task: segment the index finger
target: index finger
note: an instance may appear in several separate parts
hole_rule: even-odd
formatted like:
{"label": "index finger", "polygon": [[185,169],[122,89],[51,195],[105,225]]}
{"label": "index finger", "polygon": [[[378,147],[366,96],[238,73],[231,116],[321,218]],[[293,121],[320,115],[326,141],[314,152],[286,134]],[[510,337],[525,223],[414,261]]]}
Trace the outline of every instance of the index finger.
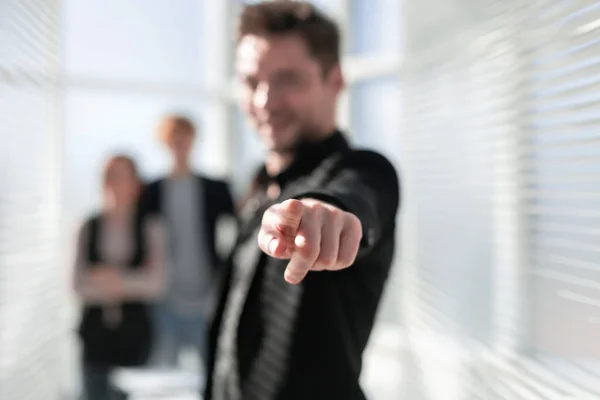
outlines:
{"label": "index finger", "polygon": [[321,233],[321,225],[317,217],[314,213],[307,213],[303,218],[297,235],[294,240],[295,247],[291,258],[285,271],[284,277],[287,282],[291,284],[296,284],[301,282],[314,265],[320,253]]}
{"label": "index finger", "polygon": [[297,284],[301,282],[305,277],[308,273],[314,264],[316,257],[312,258],[306,256],[297,251],[294,251],[286,269],[284,274],[284,278],[288,283],[293,284]]}

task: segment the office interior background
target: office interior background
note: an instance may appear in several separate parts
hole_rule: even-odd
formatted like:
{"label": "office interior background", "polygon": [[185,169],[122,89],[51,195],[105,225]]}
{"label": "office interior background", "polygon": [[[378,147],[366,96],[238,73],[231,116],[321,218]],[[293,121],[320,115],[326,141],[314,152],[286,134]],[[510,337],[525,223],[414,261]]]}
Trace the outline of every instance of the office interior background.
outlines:
{"label": "office interior background", "polygon": [[[356,145],[378,149],[401,169],[403,193],[397,261],[365,360],[364,386],[373,399],[450,400],[549,400],[600,399],[600,0],[318,0],[317,4],[340,22],[344,35],[344,65],[348,86],[340,105],[339,122]],[[70,287],[70,252],[74,229],[82,217],[99,204],[100,170],[106,155],[116,150],[132,150],[148,179],[165,170],[169,163],[153,132],[162,114],[179,109],[194,115],[203,133],[194,160],[207,174],[230,178],[236,195],[242,195],[251,173],[262,157],[261,147],[236,105],[236,87],[232,68],[234,19],[242,0],[101,0],[0,0],[0,341],[0,399],[71,399],[77,390],[74,321],[77,314]]]}

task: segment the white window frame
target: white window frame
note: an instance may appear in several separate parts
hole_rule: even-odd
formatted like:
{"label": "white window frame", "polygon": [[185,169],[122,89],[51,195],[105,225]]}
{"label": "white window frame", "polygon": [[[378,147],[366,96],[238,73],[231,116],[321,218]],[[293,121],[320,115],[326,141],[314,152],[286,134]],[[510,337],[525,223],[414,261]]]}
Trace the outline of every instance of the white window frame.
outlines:
{"label": "white window frame", "polygon": [[[205,122],[208,132],[227,132],[219,136],[220,140],[210,144],[216,146],[215,153],[224,160],[218,167],[217,175],[229,175],[233,169],[232,145],[235,116],[233,112],[239,97],[239,85],[228,73],[233,56],[231,46],[233,38],[231,30],[230,17],[236,10],[236,2],[232,0],[227,1],[205,1],[202,22],[204,32],[203,36],[205,53],[204,58],[206,65],[206,81],[211,85],[186,85],[160,84],[142,81],[103,79],[84,76],[65,76],[64,86],[68,89],[96,90],[106,92],[122,92],[153,95],[174,95],[188,97],[192,100],[205,100],[210,108]],[[344,56],[342,62],[347,89],[359,83],[395,74],[401,75],[402,59],[400,55],[384,54],[365,54]],[[352,129],[350,116],[352,99],[348,89],[341,95],[338,118],[340,126],[351,133]],[[349,37],[348,33],[350,16],[350,0],[342,0],[339,22],[343,37]],[[346,40],[344,50],[348,50],[351,44]]]}

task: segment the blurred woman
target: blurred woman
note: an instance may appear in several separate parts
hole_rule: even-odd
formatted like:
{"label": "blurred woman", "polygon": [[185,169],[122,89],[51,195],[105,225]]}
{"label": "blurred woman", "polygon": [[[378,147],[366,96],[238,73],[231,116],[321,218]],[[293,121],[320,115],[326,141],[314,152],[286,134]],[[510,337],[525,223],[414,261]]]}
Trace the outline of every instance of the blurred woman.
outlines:
{"label": "blurred woman", "polygon": [[87,400],[102,400],[125,399],[125,395],[114,390],[110,384],[110,373],[117,367],[141,366],[147,363],[152,344],[151,306],[162,294],[164,283],[165,236],[162,225],[155,217],[142,217],[137,207],[142,184],[135,163],[131,158],[123,155],[115,155],[108,160],[105,167],[103,185],[104,205],[101,211],[84,222],[79,232],[74,274],[74,289],[83,304],[83,313],[79,328],[79,335],[82,343],[83,357],[83,389]]}

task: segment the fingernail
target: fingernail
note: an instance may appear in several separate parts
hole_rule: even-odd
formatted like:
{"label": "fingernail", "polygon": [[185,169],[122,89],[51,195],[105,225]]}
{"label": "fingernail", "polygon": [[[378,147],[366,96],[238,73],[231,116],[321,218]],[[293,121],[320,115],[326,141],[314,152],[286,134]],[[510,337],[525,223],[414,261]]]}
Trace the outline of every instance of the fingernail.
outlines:
{"label": "fingernail", "polygon": [[279,240],[276,238],[272,238],[268,246],[270,253],[274,254],[277,250],[279,246]]}

